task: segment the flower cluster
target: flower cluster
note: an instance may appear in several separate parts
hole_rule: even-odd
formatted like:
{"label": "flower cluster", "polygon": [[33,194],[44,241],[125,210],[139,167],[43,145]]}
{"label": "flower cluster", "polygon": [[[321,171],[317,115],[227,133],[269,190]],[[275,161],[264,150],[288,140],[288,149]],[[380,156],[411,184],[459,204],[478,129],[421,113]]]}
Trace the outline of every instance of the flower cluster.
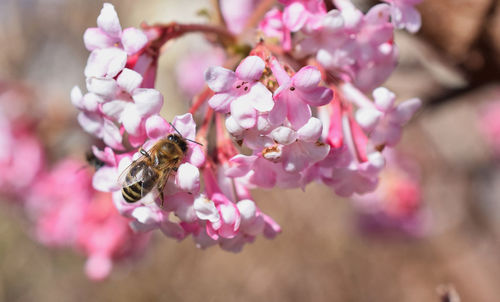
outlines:
{"label": "flower cluster", "polygon": [[356,195],[352,198],[358,213],[360,226],[367,232],[386,233],[401,233],[416,236],[420,236],[426,233],[429,222],[429,217],[422,203],[423,201],[422,190],[420,184],[419,169],[417,164],[410,158],[392,150],[386,153],[387,163],[387,168],[382,172],[380,184],[374,192],[362,195]]}
{"label": "flower cluster", "polygon": [[129,227],[127,219],[119,215],[112,203],[110,194],[96,192],[92,186],[92,177],[88,169],[82,169],[86,163],[74,160],[68,159],[59,163],[49,171],[42,173],[32,185],[27,195],[25,203],[26,209],[35,226],[35,238],[44,245],[55,247],[71,247],[87,256],[85,271],[88,277],[95,280],[99,280],[107,277],[111,270],[114,261],[136,256],[143,252],[149,240],[150,234],[135,234]]}
{"label": "flower cluster", "polygon": [[363,91],[368,92],[383,83],[393,71],[397,62],[397,49],[393,42],[394,34],[394,25],[398,28],[406,28],[412,32],[418,31],[420,24],[420,16],[413,6],[421,0],[387,0],[388,4],[378,4],[364,14],[353,5],[350,0],[337,0],[333,1],[337,8],[327,12],[323,0],[279,0],[285,5],[282,12],[277,9],[270,11],[261,23],[260,28],[263,33],[270,36],[279,38],[283,48],[294,53],[297,57],[312,56],[328,71],[334,72],[336,76],[353,83]]}
{"label": "flower cluster", "polygon": [[[0,192],[5,195],[9,195],[15,199],[19,199],[44,168],[44,154],[41,142],[38,138],[35,130],[37,120],[33,117],[26,116],[22,113],[26,111],[22,107],[29,106],[25,101],[27,97],[22,89],[9,88],[2,87],[0,90],[0,171]],[[5,86],[10,87],[7,83]]]}
{"label": "flower cluster", "polygon": [[[97,20],[98,28],[88,28],[84,35],[85,46],[91,52],[85,68],[86,84],[88,92],[84,95],[78,87],[74,87],[71,93],[71,99],[74,106],[80,110],[78,120],[83,129],[100,139],[107,145],[117,150],[125,150],[124,144],[127,143],[135,147],[142,145],[146,138],[145,125],[148,118],[154,118],[159,112],[163,104],[163,98],[160,92],[151,88],[146,88],[148,83],[144,78],[149,76],[148,60],[142,58],[149,55],[140,53],[149,41],[144,31],[134,28],[128,28],[122,31],[121,26],[114,8],[111,4],[105,3]],[[121,140],[125,131],[128,135],[128,142]]]}
{"label": "flower cluster", "polygon": [[8,200],[14,200],[23,207],[32,225],[33,237],[41,244],[52,247],[70,247],[84,254],[87,258],[85,270],[89,278],[98,280],[108,276],[114,262],[140,254],[145,248],[150,234],[137,234],[130,230],[128,220],[120,215],[113,205],[110,194],[96,192],[92,184],[92,176],[85,162],[72,159],[67,159],[57,162],[53,168],[50,164],[39,134],[35,130],[39,122],[37,117],[28,115],[24,108],[32,105],[33,97],[28,89],[13,83],[5,83],[0,90],[0,146],[1,144],[0,165],[2,172],[0,179],[0,193],[4,196],[8,196]]}
{"label": "flower cluster", "polygon": [[[396,95],[381,85],[393,71],[397,61],[397,51],[393,41],[394,29],[404,27],[411,31],[418,29],[419,20],[413,7],[418,1],[387,1],[374,7],[365,15],[348,0],[334,0],[335,9],[328,11],[322,0],[281,0],[281,5],[266,12],[247,10],[237,15],[229,8],[237,3],[242,7],[257,7],[259,0],[219,1],[225,26],[194,24],[143,25],[143,29],[122,29],[112,4],[105,4],[98,18],[98,28],[87,29],[84,37],[85,45],[91,52],[85,71],[88,92],[84,94],[77,88],[72,89],[71,100],[80,111],[78,119],[83,128],[104,143],[104,150],[93,146],[93,153],[103,165],[93,176],[93,187],[100,191],[112,193],[114,203],[120,214],[131,219],[131,228],[141,233],[159,228],[166,236],[181,240],[191,236],[200,249],[217,244],[223,249],[236,252],[259,235],[271,238],[282,230],[276,222],[261,211],[251,196],[250,189],[279,187],[304,189],[311,182],[318,181],[331,187],[338,195],[347,197],[375,191],[385,163],[384,150],[394,146],[401,136],[401,130],[420,106],[420,100],[414,99],[396,104]],[[159,113],[164,101],[160,93],[153,88],[159,48],[168,41],[190,32],[201,32],[213,36],[209,40],[228,50],[224,66],[211,66],[205,70],[200,70],[204,64],[186,65],[184,77],[195,79],[203,73],[206,85],[201,91],[187,92],[195,96],[189,113],[176,116],[170,125]],[[174,134],[181,135],[186,142],[185,155],[164,171],[168,176],[157,184],[161,192],[143,194],[138,202],[127,203],[122,192],[124,184],[118,181],[128,168],[147,158],[156,158],[148,164],[159,166],[159,160],[152,155],[161,141]],[[254,25],[259,27],[262,37],[257,44],[241,45]],[[193,118],[194,112],[201,120],[198,129]],[[214,140],[208,138],[209,131],[213,131]],[[201,89],[198,83],[190,89]]]}

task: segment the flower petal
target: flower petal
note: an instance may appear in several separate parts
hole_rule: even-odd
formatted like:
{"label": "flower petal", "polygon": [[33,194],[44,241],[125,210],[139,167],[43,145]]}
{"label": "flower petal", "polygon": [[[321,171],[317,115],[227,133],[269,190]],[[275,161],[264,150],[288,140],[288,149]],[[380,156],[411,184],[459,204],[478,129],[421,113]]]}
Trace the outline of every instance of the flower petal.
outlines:
{"label": "flower petal", "polygon": [[106,145],[114,149],[118,150],[122,150],[124,149],[122,143],[122,135],[120,132],[119,128],[111,121],[107,119],[104,119],[104,124],[102,130],[103,136],[103,140]]}
{"label": "flower petal", "polygon": [[142,82],[143,78],[139,73],[133,70],[126,68],[124,68],[120,74],[117,79],[117,83],[119,86],[130,94],[132,94],[133,90],[139,87]]}
{"label": "flower petal", "polygon": [[191,113],[185,113],[187,114],[175,116],[172,123],[174,126],[180,133],[183,137],[188,139],[193,140],[195,139],[196,131],[196,125],[194,121]]}
{"label": "flower petal", "polygon": [[103,119],[101,115],[97,113],[87,112],[80,112],[77,117],[78,121],[81,126],[85,131],[94,135],[99,138],[102,138],[102,134]]}
{"label": "flower petal", "polygon": [[205,163],[205,154],[203,150],[202,146],[193,143],[189,143],[189,149],[186,155],[185,159],[192,164],[199,168]]}
{"label": "flower petal", "polygon": [[226,170],[225,175],[229,177],[239,177],[243,176],[249,172],[250,171],[253,164],[257,158],[257,156],[253,155],[254,156],[249,156],[241,154],[237,154],[230,159],[231,167]]}
{"label": "flower petal", "polygon": [[200,174],[199,169],[195,166],[189,163],[182,163],[179,167],[175,176],[175,180],[176,184],[181,190],[192,193],[197,193],[200,188]]}
{"label": "flower petal", "polygon": [[205,80],[210,89],[217,93],[220,92],[225,92],[231,89],[233,84],[236,80],[236,76],[234,72],[225,68],[217,66],[213,67],[213,66],[207,69],[204,74]]}
{"label": "flower petal", "polygon": [[271,133],[273,140],[280,144],[287,145],[294,142],[297,138],[297,132],[292,129],[288,127],[282,126],[275,128]]}
{"label": "flower petal", "polygon": [[222,113],[228,113],[229,111],[231,101],[233,101],[235,97],[232,95],[228,93],[217,93],[210,98],[208,102],[209,106],[216,111]]}
{"label": "flower petal", "polygon": [[420,99],[416,98],[414,98],[406,101],[398,105],[395,112],[395,117],[390,116],[392,121],[396,121],[401,125],[409,121],[416,111],[420,108],[422,103]]}
{"label": "flower petal", "polygon": [[78,86],[74,86],[71,91],[70,94],[70,98],[73,105],[79,109],[83,109],[83,95],[80,88]]}
{"label": "flower petal", "polygon": [[261,112],[265,112],[269,111],[273,108],[274,104],[273,97],[272,99],[272,94],[262,83],[258,82],[259,83],[254,84],[250,90],[247,95],[252,96],[252,104],[255,109]]}
{"label": "flower petal", "polygon": [[123,110],[122,115],[121,113],[120,121],[123,125],[124,129],[129,133],[133,135],[139,135],[140,133],[140,128],[142,119],[135,105],[131,103],[128,103]]}
{"label": "flower petal", "polygon": [[315,89],[319,84],[321,80],[321,73],[316,67],[312,66],[305,66],[298,71],[292,78],[292,86],[301,90],[307,91]]}
{"label": "flower petal", "polygon": [[127,54],[123,50],[113,47],[114,48],[97,49],[92,52],[89,57],[84,72],[85,76],[88,77],[94,76],[97,77],[114,77],[125,67],[127,59]]}
{"label": "flower petal", "polygon": [[241,225],[251,222],[255,217],[257,209],[255,204],[256,203],[251,200],[247,199],[243,199],[245,200],[242,200],[237,203],[237,207],[240,213],[241,217]]}
{"label": "flower petal", "polygon": [[167,220],[163,220],[160,224],[159,227],[162,232],[165,236],[179,240],[181,240],[185,238],[187,234],[186,233],[182,227],[178,224]]}
{"label": "flower petal", "polygon": [[322,106],[328,104],[333,98],[333,92],[330,88],[324,87],[317,87],[313,89],[308,91],[306,91],[296,90],[297,96],[304,102],[310,105],[315,106]]}
{"label": "flower petal", "polygon": [[111,78],[97,77],[89,77],[86,81],[88,91],[104,97],[107,98],[111,98],[114,96],[118,86],[115,80]]}
{"label": "flower petal", "polygon": [[308,122],[297,131],[298,139],[310,142],[316,142],[319,138],[322,132],[323,128],[322,122],[317,118],[313,117],[311,117]]}
{"label": "flower petal", "polygon": [[364,107],[357,110],[355,117],[358,123],[365,131],[370,132],[372,131],[379,121],[383,114],[379,111],[373,108],[368,108]]}
{"label": "flower petal", "polygon": [[163,105],[163,97],[159,91],[155,89],[143,88],[138,88],[134,90],[133,99],[136,105],[137,109],[137,113],[141,116],[149,116],[160,112],[161,108]]}
{"label": "flower petal", "polygon": [[160,218],[158,214],[149,207],[147,206],[142,206],[135,208],[132,213],[132,217],[134,218],[139,222],[143,224],[153,225],[157,224],[160,220]]}
{"label": "flower petal", "polygon": [[194,209],[198,218],[202,220],[208,220],[211,222],[215,222],[220,220],[219,212],[218,211],[213,202],[202,195],[201,195],[194,200]]}
{"label": "flower petal", "polygon": [[243,134],[243,133],[245,129],[239,125],[233,116],[228,116],[225,121],[225,126],[228,132],[233,136],[237,137]]}
{"label": "flower petal", "polygon": [[116,12],[113,5],[109,3],[104,3],[100,14],[97,19],[97,24],[105,33],[111,37],[115,38],[119,38],[121,33],[121,26]]}
{"label": "flower petal", "polygon": [[105,166],[97,170],[94,175],[92,181],[93,187],[97,190],[104,192],[112,192],[120,189],[120,185],[118,183],[118,176],[116,167],[109,167]]}
{"label": "flower petal", "polygon": [[122,33],[121,40],[124,50],[130,55],[134,54],[138,52],[148,43],[148,39],[144,32],[138,29],[130,27],[132,28],[126,28]]}
{"label": "flower petal", "polygon": [[302,3],[298,2],[295,2],[287,6],[286,6],[283,12],[283,22],[290,31],[295,32],[301,29],[305,24],[307,20],[307,14],[306,9]]}
{"label": "flower petal", "polygon": [[116,120],[119,120],[122,113],[126,106],[131,103],[125,101],[117,100],[113,100],[115,101],[108,102],[102,105],[102,113],[108,117],[112,118]]}
{"label": "flower petal", "polygon": [[92,255],[86,260],[85,265],[85,273],[89,279],[96,281],[105,279],[110,273],[113,264],[110,258],[104,255],[96,254],[98,255]]}
{"label": "flower petal", "polygon": [[249,98],[248,94],[242,96],[238,98],[232,102],[230,107],[232,116],[239,125],[243,128],[247,129],[251,128],[256,125],[257,119],[257,112],[253,107],[251,101]]}
{"label": "flower petal", "polygon": [[99,108],[99,104],[103,102],[104,100],[103,98],[93,93],[88,93],[83,96],[82,101],[83,109],[90,112],[97,112]]}
{"label": "flower petal", "polygon": [[90,52],[96,49],[100,49],[110,47],[112,47],[118,40],[107,35],[99,28],[88,28],[85,32],[83,37],[85,46]]}
{"label": "flower petal", "polygon": [[378,87],[380,88],[376,88],[373,92],[373,95],[375,102],[376,107],[380,110],[384,112],[391,110],[394,104],[395,100],[395,94],[389,90],[383,87]]}
{"label": "flower petal", "polygon": [[159,139],[166,136],[171,130],[171,127],[165,119],[158,115],[153,115],[147,119],[145,123],[146,132],[149,138],[155,140]]}
{"label": "flower petal", "polygon": [[298,129],[307,123],[311,116],[311,109],[307,104],[296,98],[291,97],[287,94],[288,99],[287,103],[288,111],[287,117],[291,124],[293,129]]}
{"label": "flower petal", "polygon": [[272,125],[278,125],[282,124],[285,120],[288,113],[288,110],[287,105],[285,100],[280,98],[275,98],[275,103],[272,110],[270,111],[269,116],[269,120]]}
{"label": "flower petal", "polygon": [[248,56],[240,63],[235,72],[238,79],[245,81],[258,81],[260,78],[265,67],[265,63],[260,57],[256,56]]}

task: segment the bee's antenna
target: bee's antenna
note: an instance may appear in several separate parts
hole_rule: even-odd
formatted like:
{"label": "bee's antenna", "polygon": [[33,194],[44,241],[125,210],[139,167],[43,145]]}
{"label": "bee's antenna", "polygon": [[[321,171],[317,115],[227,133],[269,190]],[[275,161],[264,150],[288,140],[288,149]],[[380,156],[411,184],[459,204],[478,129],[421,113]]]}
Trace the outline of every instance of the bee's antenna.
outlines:
{"label": "bee's antenna", "polygon": [[182,135],[175,127],[171,122],[169,122],[170,126],[182,137],[184,137]]}
{"label": "bee's antenna", "polygon": [[182,134],[179,132],[171,122],[169,122],[170,126],[182,137],[188,141],[195,143],[201,146],[202,146],[204,145],[196,141],[186,138],[184,138]]}
{"label": "bee's antenna", "polygon": [[189,141],[197,144],[201,146],[202,146],[204,145],[199,142],[189,139],[185,138],[185,139]]}

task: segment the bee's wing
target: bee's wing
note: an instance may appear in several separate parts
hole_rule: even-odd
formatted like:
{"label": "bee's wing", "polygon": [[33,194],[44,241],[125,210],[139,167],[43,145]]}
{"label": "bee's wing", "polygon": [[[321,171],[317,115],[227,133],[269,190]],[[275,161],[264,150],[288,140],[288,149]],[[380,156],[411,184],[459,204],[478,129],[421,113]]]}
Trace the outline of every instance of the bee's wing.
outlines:
{"label": "bee's wing", "polygon": [[146,156],[142,156],[131,163],[128,167],[123,170],[118,179],[118,183],[123,187],[127,187],[143,180],[143,176],[148,174],[150,168],[147,164],[146,160]]}

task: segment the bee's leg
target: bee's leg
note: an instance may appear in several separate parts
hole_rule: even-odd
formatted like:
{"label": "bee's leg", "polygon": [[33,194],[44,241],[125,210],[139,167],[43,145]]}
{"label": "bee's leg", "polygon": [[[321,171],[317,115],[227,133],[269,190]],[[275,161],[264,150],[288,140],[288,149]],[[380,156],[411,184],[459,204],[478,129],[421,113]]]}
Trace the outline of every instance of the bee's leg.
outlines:
{"label": "bee's leg", "polygon": [[164,201],[164,196],[163,189],[164,191],[164,186],[158,186],[157,188],[159,192],[159,196],[161,200],[161,206],[163,209]]}
{"label": "bee's leg", "polygon": [[139,150],[140,153],[145,156],[149,158],[150,158],[150,154],[145,150],[141,147]]}

